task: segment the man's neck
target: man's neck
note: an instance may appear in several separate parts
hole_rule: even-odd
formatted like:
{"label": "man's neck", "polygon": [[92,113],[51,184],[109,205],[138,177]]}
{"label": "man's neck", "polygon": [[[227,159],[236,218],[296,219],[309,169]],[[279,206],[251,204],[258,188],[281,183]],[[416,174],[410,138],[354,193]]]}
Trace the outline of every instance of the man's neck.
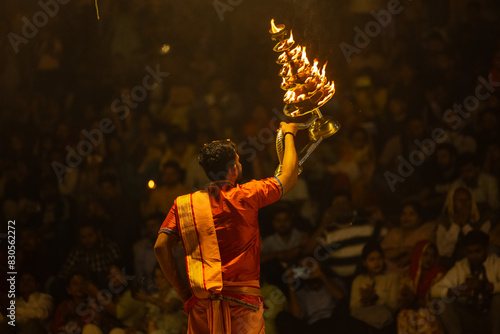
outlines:
{"label": "man's neck", "polygon": [[211,185],[216,186],[222,186],[227,185],[231,184],[229,185],[234,185],[235,183],[229,180],[218,180],[220,181],[215,181],[211,182]]}

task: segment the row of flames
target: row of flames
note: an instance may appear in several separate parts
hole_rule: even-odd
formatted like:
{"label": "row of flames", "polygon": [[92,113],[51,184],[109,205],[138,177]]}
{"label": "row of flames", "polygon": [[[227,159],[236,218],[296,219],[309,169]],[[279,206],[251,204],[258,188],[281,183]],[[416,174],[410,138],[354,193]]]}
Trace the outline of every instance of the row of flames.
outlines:
{"label": "row of flames", "polygon": [[334,81],[329,81],[325,75],[327,63],[324,64],[320,71],[316,58],[311,66],[306,53],[306,47],[297,44],[294,48],[295,41],[291,30],[288,40],[286,37],[285,25],[275,25],[274,20],[272,18],[270,33],[274,36],[279,36],[280,40],[272,50],[281,53],[278,58],[277,63],[283,66],[279,74],[282,78],[281,88],[286,91],[283,101],[288,105],[284,109],[289,111],[290,116],[300,116],[316,109],[325,104],[334,95],[335,91]]}

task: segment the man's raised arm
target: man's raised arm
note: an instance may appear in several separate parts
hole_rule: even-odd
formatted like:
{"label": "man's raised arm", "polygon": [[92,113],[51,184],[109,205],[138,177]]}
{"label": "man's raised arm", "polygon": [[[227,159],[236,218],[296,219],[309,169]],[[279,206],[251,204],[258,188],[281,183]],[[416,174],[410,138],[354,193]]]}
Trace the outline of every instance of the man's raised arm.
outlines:
{"label": "man's raised arm", "polygon": [[283,187],[283,195],[287,193],[296,184],[298,176],[298,160],[295,145],[295,136],[298,130],[297,125],[293,123],[288,123],[282,122],[280,125],[283,134],[284,148],[284,155],[282,165],[282,174],[278,177]]}

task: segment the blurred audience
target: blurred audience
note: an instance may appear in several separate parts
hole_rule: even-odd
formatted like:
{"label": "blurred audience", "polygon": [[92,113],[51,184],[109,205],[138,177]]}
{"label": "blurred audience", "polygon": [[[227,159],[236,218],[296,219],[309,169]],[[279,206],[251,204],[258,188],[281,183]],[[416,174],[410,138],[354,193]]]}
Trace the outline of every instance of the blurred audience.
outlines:
{"label": "blurred audience", "polygon": [[[495,0],[412,2],[375,37],[362,30],[386,4],[382,1],[353,1],[343,4],[279,0],[272,2],[256,1],[223,13],[223,23],[212,3],[195,0],[176,2],[149,0],[141,2],[99,4],[100,19],[96,21],[94,4],[86,1],[68,2],[36,36],[29,37],[22,19],[40,11],[38,2],[3,1],[0,5],[0,30],[6,37],[0,47],[0,216],[6,221],[15,219],[17,232],[16,269],[36,276],[36,291],[19,302],[29,302],[36,293],[51,295],[56,306],[67,293],[71,293],[61,308],[38,323],[52,322],[52,331],[114,334],[123,330],[162,334],[185,330],[185,320],[164,312],[159,304],[137,311],[138,318],[124,325],[114,312],[91,300],[111,289],[108,284],[120,277],[108,273],[109,266],[120,258],[125,272],[135,273],[138,286],[126,285],[129,304],[147,305],[141,297],[170,298],[170,290],[159,279],[151,249],[155,227],[176,196],[205,187],[209,183],[197,162],[197,149],[211,140],[230,138],[237,143],[245,180],[269,177],[277,166],[274,128],[281,119],[284,92],[279,89],[279,70],[262,14],[278,11],[285,16],[278,21],[299,32],[294,39],[307,46],[309,60],[330,61],[325,74],[336,83],[337,93],[320,111],[338,120],[342,129],[331,138],[323,141],[304,164],[298,187],[282,200],[293,201],[293,208],[276,213],[276,223],[261,218],[262,261],[270,259],[261,269],[269,300],[277,289],[289,298],[282,264],[306,255],[319,262],[324,273],[304,282],[295,295],[308,291],[313,295],[323,292],[318,300],[296,298],[304,316],[297,328],[316,318],[314,306],[335,314],[350,297],[352,283],[364,244],[375,241],[387,251],[387,276],[393,268],[430,290],[437,267],[413,277],[410,248],[421,239],[434,241],[432,222],[438,221],[435,240],[440,263],[450,269],[465,256],[464,239],[471,230],[489,233],[493,251],[500,253],[499,187],[500,165],[498,120],[500,107],[500,7]],[[403,295],[414,303],[405,306],[405,316],[423,316],[424,298],[408,287]],[[340,280],[346,288],[340,301],[325,292],[326,283]],[[289,305],[287,299],[266,314],[270,325]],[[421,209],[407,206],[404,219],[398,208],[410,201],[421,203]],[[307,131],[301,131],[296,139],[299,150],[306,142]],[[8,327],[5,310],[0,312],[0,331]],[[432,245],[419,253],[431,262]],[[328,46],[354,44],[352,52]],[[112,294],[113,304],[118,305],[124,293]],[[92,283],[102,293],[88,295]],[[280,333],[279,328],[269,325],[269,331]],[[9,256],[2,248],[0,258]],[[385,277],[382,270],[374,280]],[[443,137],[434,137],[442,129]]]}

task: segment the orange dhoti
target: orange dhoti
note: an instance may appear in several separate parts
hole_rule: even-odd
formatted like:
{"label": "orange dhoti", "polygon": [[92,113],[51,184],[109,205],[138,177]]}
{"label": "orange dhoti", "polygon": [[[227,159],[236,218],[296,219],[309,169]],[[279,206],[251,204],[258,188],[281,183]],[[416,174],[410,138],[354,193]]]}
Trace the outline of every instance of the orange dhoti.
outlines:
{"label": "orange dhoti", "polygon": [[[217,296],[212,296],[208,299],[199,299],[195,300],[189,311],[188,334],[207,334],[212,333],[231,334],[261,334],[265,333],[264,327],[263,308],[263,303],[256,309],[247,305],[242,305],[240,301],[231,297],[221,295]],[[228,290],[238,291],[238,288],[232,289],[228,286]],[[233,282],[225,282],[225,287],[230,284]]]}

